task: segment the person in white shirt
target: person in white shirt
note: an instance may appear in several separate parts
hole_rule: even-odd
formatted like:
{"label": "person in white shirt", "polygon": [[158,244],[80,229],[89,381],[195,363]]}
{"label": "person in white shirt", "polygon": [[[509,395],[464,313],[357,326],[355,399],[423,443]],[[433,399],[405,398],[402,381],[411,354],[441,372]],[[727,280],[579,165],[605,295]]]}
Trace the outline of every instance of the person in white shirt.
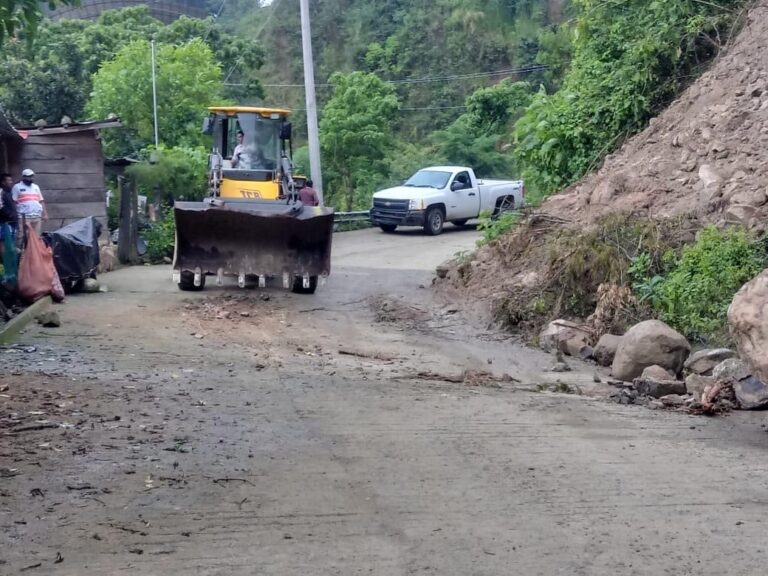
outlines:
{"label": "person in white shirt", "polygon": [[37,234],[41,234],[42,221],[47,221],[48,217],[43,196],[38,185],[34,183],[34,171],[28,168],[23,170],[22,175],[22,180],[15,185],[12,190],[12,196],[16,203],[19,220],[23,216]]}

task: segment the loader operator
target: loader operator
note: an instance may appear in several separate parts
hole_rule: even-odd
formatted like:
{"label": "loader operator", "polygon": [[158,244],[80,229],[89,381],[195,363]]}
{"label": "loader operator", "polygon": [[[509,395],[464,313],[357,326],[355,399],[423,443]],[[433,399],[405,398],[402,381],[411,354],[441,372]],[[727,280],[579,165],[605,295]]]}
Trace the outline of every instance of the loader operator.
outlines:
{"label": "loader operator", "polygon": [[265,157],[259,148],[252,144],[246,144],[245,139],[245,133],[241,130],[237,130],[237,141],[238,143],[234,149],[231,162],[232,168],[244,170],[253,169],[257,170],[262,169],[267,169],[267,165]]}

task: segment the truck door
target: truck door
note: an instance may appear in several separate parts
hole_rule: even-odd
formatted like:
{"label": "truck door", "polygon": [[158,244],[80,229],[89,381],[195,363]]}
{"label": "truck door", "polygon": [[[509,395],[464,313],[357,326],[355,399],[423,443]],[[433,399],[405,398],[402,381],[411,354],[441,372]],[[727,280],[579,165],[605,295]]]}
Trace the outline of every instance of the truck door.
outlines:
{"label": "truck door", "polygon": [[448,207],[446,218],[448,220],[455,220],[473,218],[477,217],[479,213],[480,203],[479,191],[477,187],[473,186],[472,180],[468,171],[463,171],[456,174],[450,185]]}

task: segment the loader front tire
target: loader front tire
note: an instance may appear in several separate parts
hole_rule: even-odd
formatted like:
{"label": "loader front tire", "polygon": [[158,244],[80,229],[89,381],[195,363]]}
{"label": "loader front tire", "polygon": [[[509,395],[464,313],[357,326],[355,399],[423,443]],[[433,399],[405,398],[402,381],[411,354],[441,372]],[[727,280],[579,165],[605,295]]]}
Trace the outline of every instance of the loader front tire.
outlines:
{"label": "loader front tire", "polygon": [[316,290],[317,286],[318,278],[317,276],[310,276],[309,281],[309,288],[304,288],[303,284],[303,280],[301,276],[296,276],[293,283],[292,292],[299,294],[314,294]]}
{"label": "loader front tire", "polygon": [[206,276],[202,274],[201,279],[200,286],[194,286],[194,272],[182,272],[178,286],[180,290],[185,291],[200,291],[204,289]]}

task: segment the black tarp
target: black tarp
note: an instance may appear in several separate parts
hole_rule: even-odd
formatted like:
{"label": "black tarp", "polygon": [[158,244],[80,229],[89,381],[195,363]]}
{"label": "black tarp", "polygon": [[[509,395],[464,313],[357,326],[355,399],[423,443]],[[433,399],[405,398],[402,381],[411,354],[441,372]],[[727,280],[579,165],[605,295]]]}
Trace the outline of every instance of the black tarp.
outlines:
{"label": "black tarp", "polygon": [[88,217],[72,223],[53,232],[44,233],[43,237],[53,251],[54,264],[63,285],[67,290],[82,280],[89,278],[95,278],[97,269],[100,261],[98,239],[101,233],[102,225],[95,217]]}

